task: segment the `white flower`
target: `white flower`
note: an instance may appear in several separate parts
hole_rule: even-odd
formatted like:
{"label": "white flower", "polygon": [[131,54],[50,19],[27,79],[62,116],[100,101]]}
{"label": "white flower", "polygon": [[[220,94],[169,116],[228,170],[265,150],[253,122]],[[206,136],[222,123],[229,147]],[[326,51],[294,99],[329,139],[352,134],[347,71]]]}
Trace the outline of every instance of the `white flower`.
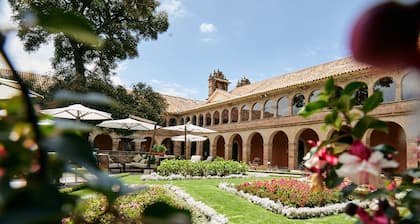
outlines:
{"label": "white flower", "polygon": [[398,163],[393,160],[386,160],[381,152],[375,151],[369,156],[368,160],[362,159],[360,157],[347,153],[343,153],[339,158],[339,162],[343,164],[340,168],[336,171],[339,176],[347,177],[351,179],[355,183],[359,185],[364,184],[369,184],[380,188],[383,184],[380,175],[383,168],[393,168],[398,167]]}

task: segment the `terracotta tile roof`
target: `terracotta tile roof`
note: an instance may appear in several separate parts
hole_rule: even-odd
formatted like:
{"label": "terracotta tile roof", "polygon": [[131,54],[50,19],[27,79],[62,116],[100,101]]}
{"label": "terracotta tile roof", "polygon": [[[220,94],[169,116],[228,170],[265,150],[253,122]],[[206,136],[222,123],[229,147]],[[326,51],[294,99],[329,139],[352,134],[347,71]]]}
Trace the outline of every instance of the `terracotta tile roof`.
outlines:
{"label": "terracotta tile roof", "polygon": [[[44,75],[37,74],[29,72],[18,72],[18,73],[21,77],[23,80],[31,82],[35,88],[40,88],[44,90],[48,89],[50,87],[54,84],[54,80],[52,76]],[[12,72],[9,69],[5,69],[1,68],[0,71],[0,76],[8,78],[11,77]]]}
{"label": "terracotta tile roof", "polygon": [[229,92],[233,94],[243,96],[266,91],[283,88],[309,82],[334,76],[341,74],[352,72],[365,69],[369,67],[368,65],[359,63],[355,61],[352,57],[346,57],[348,58],[341,59],[312,67],[295,72],[279,76],[273,78],[243,86],[234,89]]}
{"label": "terracotta tile roof", "polygon": [[237,97],[237,96],[226,91],[218,89],[217,88],[209,98],[207,101],[208,103],[224,101],[232,98]]}
{"label": "terracotta tile roof", "polygon": [[174,96],[172,96],[161,94],[165,99],[168,105],[167,109],[166,110],[167,113],[178,113],[192,109],[206,104],[206,102],[205,101],[201,101],[190,99]]}

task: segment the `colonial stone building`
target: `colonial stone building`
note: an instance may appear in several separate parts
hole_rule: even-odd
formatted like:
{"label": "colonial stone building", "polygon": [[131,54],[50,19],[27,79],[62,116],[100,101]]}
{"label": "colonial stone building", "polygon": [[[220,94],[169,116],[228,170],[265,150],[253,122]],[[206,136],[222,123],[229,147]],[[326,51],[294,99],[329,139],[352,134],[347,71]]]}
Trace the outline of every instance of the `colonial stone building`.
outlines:
{"label": "colonial stone building", "polygon": [[[157,131],[156,142],[166,145],[171,150],[167,153],[181,154],[188,158],[193,154],[201,155],[205,158],[210,155],[246,162],[259,162],[262,166],[294,169],[298,168],[305,154],[309,150],[308,140],[323,140],[334,134],[333,130],[322,131],[324,113],[320,113],[308,118],[304,118],[297,115],[298,110],[307,103],[316,99],[326,80],[330,77],[335,78],[336,85],[343,87],[348,83],[356,80],[365,82],[368,86],[357,91],[361,99],[365,98],[376,90],[382,90],[384,94],[384,101],[378,108],[373,111],[372,115],[387,122],[389,126],[389,134],[376,131],[367,132],[362,140],[367,144],[372,146],[383,143],[387,143],[397,148],[399,152],[395,159],[401,164],[400,169],[417,166],[417,160],[413,158],[417,138],[419,131],[419,115],[415,113],[419,103],[419,91],[420,77],[417,71],[405,69],[382,70],[358,63],[351,58],[345,58],[254,83],[250,83],[245,77],[240,80],[234,89],[228,90],[229,81],[221,71],[215,71],[209,76],[208,101],[200,101],[170,96],[165,96],[169,105],[166,116],[166,126],[183,124],[187,122],[218,131],[217,133],[204,135],[210,139],[204,142],[193,143],[187,146],[188,150],[184,151],[182,143],[170,141],[170,136],[175,134],[161,130]],[[150,147],[151,133],[137,133],[149,140],[145,147]]]}

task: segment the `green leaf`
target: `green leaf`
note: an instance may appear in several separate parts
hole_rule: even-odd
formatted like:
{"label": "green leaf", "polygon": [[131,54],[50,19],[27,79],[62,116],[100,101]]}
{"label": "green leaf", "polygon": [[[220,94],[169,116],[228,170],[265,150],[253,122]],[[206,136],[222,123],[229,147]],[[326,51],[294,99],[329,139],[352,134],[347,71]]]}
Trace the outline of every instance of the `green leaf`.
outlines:
{"label": "green leaf", "polygon": [[359,120],[355,126],[352,131],[353,136],[354,136],[357,138],[361,139],[365,133],[368,129],[373,129],[387,133],[388,131],[388,126],[386,122],[385,122],[369,116],[364,116],[363,118]]}
{"label": "green leaf", "polygon": [[342,93],[343,95],[347,95],[351,96],[359,89],[367,85],[366,84],[366,83],[358,81],[354,82],[352,82],[345,86],[345,88],[344,88]]}
{"label": "green leaf", "polygon": [[377,107],[382,101],[383,103],[383,93],[380,91],[375,91],[372,95],[365,100],[363,105],[362,110],[366,113],[371,111]]}
{"label": "green leaf", "polygon": [[381,144],[371,148],[372,150],[381,152],[382,153],[385,155],[392,154],[396,154],[398,153],[397,148],[396,150],[393,146],[385,144]]}
{"label": "green leaf", "polygon": [[338,115],[338,112],[335,110],[333,110],[330,114],[326,115],[324,119],[324,122],[329,125],[333,125],[337,119]]}
{"label": "green leaf", "polygon": [[351,96],[342,94],[338,100],[336,105],[337,109],[338,109],[343,112],[347,112],[350,111],[352,103],[351,102],[352,99]]}
{"label": "green leaf", "polygon": [[[119,196],[125,194],[132,192],[132,190],[130,189],[124,184],[120,181],[116,179],[109,176],[106,172],[101,171],[97,170],[99,171],[94,172],[95,178],[92,178],[86,177],[88,181],[87,182],[87,186],[92,189],[98,192],[102,193],[107,196],[109,201],[112,202]],[[138,189],[136,190],[140,190],[142,189]]]}
{"label": "green leaf", "polygon": [[69,133],[64,134],[44,139],[41,143],[42,146],[49,151],[53,151],[58,153],[58,155],[62,160],[66,161],[70,160],[75,163],[85,167],[92,172],[97,170],[96,165],[96,159],[94,158],[92,148],[89,142],[85,139],[78,135]]}
{"label": "green leaf", "polygon": [[324,92],[329,95],[331,96],[332,95],[335,93],[335,89],[334,80],[333,78],[329,78],[325,84],[324,88]]}
{"label": "green leaf", "polygon": [[345,187],[341,190],[341,196],[344,200],[345,199],[359,186],[353,183],[351,183],[351,184]]}
{"label": "green leaf", "polygon": [[301,116],[306,117],[307,117],[317,112],[322,109],[327,107],[328,105],[329,104],[325,101],[318,100],[318,101],[311,102],[307,104],[300,110],[298,114]]}
{"label": "green leaf", "polygon": [[103,44],[103,42],[93,30],[92,27],[86,19],[78,13],[65,11],[60,8],[56,8],[42,9],[34,8],[37,21],[37,25],[42,26],[46,30],[51,33],[63,33],[67,36],[96,48],[100,48]]}
{"label": "green leaf", "polygon": [[327,176],[325,181],[327,188],[334,188],[341,184],[344,178],[338,176],[334,170],[333,170],[329,172],[328,171]]}

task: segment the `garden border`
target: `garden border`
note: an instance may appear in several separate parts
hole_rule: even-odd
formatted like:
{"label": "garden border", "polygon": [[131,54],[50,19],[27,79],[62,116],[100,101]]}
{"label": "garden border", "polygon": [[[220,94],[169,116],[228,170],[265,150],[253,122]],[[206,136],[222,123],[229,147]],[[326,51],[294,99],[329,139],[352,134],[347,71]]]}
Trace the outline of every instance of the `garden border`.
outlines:
{"label": "garden border", "polygon": [[[236,195],[241,197],[274,213],[281,214],[291,219],[302,219],[313,218],[332,215],[338,214],[344,212],[344,209],[349,202],[338,203],[325,206],[321,207],[310,208],[308,207],[296,208],[285,206],[280,202],[276,202],[268,198],[261,198],[257,196],[246,193],[242,191],[238,191],[236,188],[232,187],[234,184],[223,182],[218,185],[218,188],[225,191]],[[361,201],[355,200],[350,202],[357,204],[362,207],[369,207],[370,201]]]}

